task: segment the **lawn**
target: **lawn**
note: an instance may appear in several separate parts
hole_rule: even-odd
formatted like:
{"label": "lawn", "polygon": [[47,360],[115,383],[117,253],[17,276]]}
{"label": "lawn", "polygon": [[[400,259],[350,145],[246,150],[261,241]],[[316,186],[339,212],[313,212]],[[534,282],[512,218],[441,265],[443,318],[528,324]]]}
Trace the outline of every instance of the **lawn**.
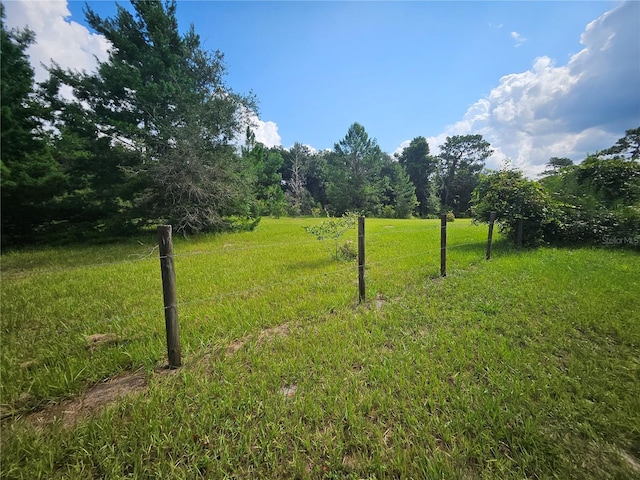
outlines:
{"label": "lawn", "polygon": [[[2,255],[2,401],[2,478],[563,478],[632,478],[640,475],[640,260],[637,251],[603,248],[515,250],[498,238],[490,262],[484,260],[487,229],[462,219],[448,224],[448,277],[439,278],[439,221],[367,219],[367,302],[358,305],[357,263],[336,261],[302,228],[322,219],[264,219],[254,232],[174,239],[183,367],[170,373],[162,368],[167,362],[157,240],[153,235],[105,246],[30,249]],[[123,379],[130,381],[131,394],[118,400],[97,402],[93,409],[82,409],[90,393]],[[344,237],[357,245],[355,229]],[[77,408],[83,414],[63,414]]]}

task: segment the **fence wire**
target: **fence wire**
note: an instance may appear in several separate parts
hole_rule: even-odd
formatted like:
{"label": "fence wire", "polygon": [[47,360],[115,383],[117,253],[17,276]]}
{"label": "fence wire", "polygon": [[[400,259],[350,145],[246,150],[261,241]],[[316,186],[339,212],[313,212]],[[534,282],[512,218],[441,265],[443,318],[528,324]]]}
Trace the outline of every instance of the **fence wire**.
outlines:
{"label": "fence wire", "polygon": [[[283,281],[271,282],[245,289],[239,289],[195,299],[178,301],[177,308],[200,304],[214,302],[218,300],[260,292],[269,289],[299,283],[301,284],[310,279],[335,275],[353,271],[356,280],[358,272],[358,264],[355,262],[346,267],[314,274],[297,276]],[[65,328],[60,328],[32,337],[32,341],[39,341],[46,337],[51,337],[55,334],[63,335],[85,331],[89,326],[93,329],[118,322],[132,319],[137,317],[155,314],[162,315],[164,308],[160,303],[158,306],[133,313],[129,315],[117,315],[95,322],[81,322],[78,326],[68,327],[62,322]],[[71,267],[17,272],[13,274],[9,273],[9,278],[19,278],[25,276],[63,272],[136,263],[164,258],[152,256],[158,248],[157,244],[147,253],[141,254],[137,253],[128,255],[128,257],[135,256],[139,258]],[[177,259],[201,255],[216,255],[268,248],[317,244],[317,239],[308,241],[262,244],[239,248],[231,248],[225,243],[220,249],[173,254],[173,257]],[[379,260],[366,262],[365,267],[379,266],[407,258],[422,256],[441,251],[441,247],[434,247],[426,250]],[[396,230],[388,232],[366,235],[366,240],[374,239],[378,237],[396,235],[411,232],[422,232],[433,229],[440,229],[440,225],[423,228]],[[447,250],[468,246],[474,246],[487,245],[483,242],[472,242],[446,246]]]}

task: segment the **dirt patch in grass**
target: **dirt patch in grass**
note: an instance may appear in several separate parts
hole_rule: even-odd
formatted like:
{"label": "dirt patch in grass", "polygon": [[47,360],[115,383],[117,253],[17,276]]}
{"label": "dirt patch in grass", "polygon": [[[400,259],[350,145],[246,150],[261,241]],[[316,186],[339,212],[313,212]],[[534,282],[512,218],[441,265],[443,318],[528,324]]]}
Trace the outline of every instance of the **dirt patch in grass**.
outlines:
{"label": "dirt patch in grass", "polygon": [[383,295],[379,293],[376,297],[375,301],[377,310],[381,310],[384,306],[387,300],[386,299]]}
{"label": "dirt patch in grass", "polygon": [[[139,394],[146,390],[148,383],[147,375],[143,370],[111,378],[90,388],[82,394],[76,397],[57,404],[52,404],[39,411],[28,414],[25,418],[30,423],[37,428],[42,428],[59,420],[64,428],[70,428],[80,421],[84,420],[98,413],[119,400]],[[286,336],[291,332],[287,324],[277,326],[262,330],[258,335],[257,340],[258,344],[266,343],[278,337]],[[96,334],[86,337],[87,343],[90,350],[119,341],[113,334]],[[242,348],[254,336],[247,336],[232,342],[226,349],[226,355],[232,355]],[[161,368],[156,370],[156,374],[164,376],[178,373],[180,369]],[[191,366],[196,366],[208,358],[210,354],[205,354],[203,358]],[[292,396],[296,391],[292,389],[293,393],[283,392],[284,396]],[[186,366],[182,368],[190,368]]]}
{"label": "dirt patch in grass", "polygon": [[290,332],[288,324],[283,324],[278,326],[270,328],[265,329],[261,331],[258,337],[258,343],[262,343],[270,341],[277,337],[283,336],[287,336]]}
{"label": "dirt patch in grass", "polygon": [[242,339],[237,339],[239,340],[235,340],[228,345],[225,351],[228,356],[230,356],[234,354],[244,346],[246,340]]}
{"label": "dirt patch in grass", "polygon": [[[76,423],[87,419],[120,400],[139,394],[146,390],[148,383],[147,375],[143,370],[131,373],[117,376],[95,385],[80,395],[58,404],[52,404],[39,411],[28,414],[25,419],[36,428],[42,428],[59,420],[65,429],[73,427]],[[157,375],[166,376],[178,373],[178,369],[161,368],[156,370]]]}
{"label": "dirt patch in grass", "polygon": [[109,405],[114,403],[119,399],[140,393],[146,388],[148,382],[144,370],[127,375],[119,376],[102,383],[95,385],[79,396],[58,404],[54,404],[40,411],[30,414],[26,418],[31,424],[37,427],[47,426],[57,420],[61,421],[63,428],[70,428],[78,422],[100,411]]}
{"label": "dirt patch in grass", "polygon": [[114,334],[109,333],[105,334],[98,333],[86,336],[85,337],[87,344],[87,350],[92,351],[103,345],[110,345],[118,342],[118,337]]}
{"label": "dirt patch in grass", "polygon": [[[283,337],[289,335],[290,331],[288,324],[283,324],[278,326],[265,329],[260,332],[257,339],[257,344],[262,344],[270,341],[277,337]],[[227,355],[229,356],[234,354],[242,348],[253,336],[249,335],[239,339],[235,340],[229,344],[225,350]]]}
{"label": "dirt patch in grass", "polygon": [[619,452],[621,456],[630,468],[637,473],[640,473],[640,461],[630,454],[625,451],[621,450]]}
{"label": "dirt patch in grass", "polygon": [[295,396],[298,389],[298,386],[294,384],[290,385],[286,385],[280,389],[280,393],[285,397],[293,397]]}

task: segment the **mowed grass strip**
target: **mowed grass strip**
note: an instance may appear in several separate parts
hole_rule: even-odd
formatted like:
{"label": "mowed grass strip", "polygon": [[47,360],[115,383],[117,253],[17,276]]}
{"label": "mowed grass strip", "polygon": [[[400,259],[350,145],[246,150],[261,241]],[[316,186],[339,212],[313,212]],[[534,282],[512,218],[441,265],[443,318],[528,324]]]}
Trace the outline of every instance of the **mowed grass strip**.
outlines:
{"label": "mowed grass strip", "polygon": [[[316,220],[265,220],[254,233],[176,240],[178,287],[185,366],[174,376],[158,375],[152,369],[165,361],[162,310],[152,311],[160,300],[157,262],[135,264],[149,284],[114,288],[106,299],[88,285],[94,280],[97,290],[108,288],[82,269],[3,280],[2,402],[24,409],[19,396],[36,388],[33,379],[42,378],[39,402],[58,400],[120,370],[148,368],[149,387],[143,394],[123,400],[69,429],[59,422],[40,430],[19,417],[2,423],[2,476],[9,478],[122,478],[127,477],[200,478],[633,478],[640,454],[640,312],[638,253],[600,249],[545,249],[520,252],[498,243],[491,262],[483,261],[486,229],[458,220],[448,227],[450,248],[448,278],[439,278],[439,222],[367,220],[368,303],[358,306],[356,264],[335,263],[300,227]],[[64,284],[83,274],[90,276],[75,281],[86,301],[68,300],[46,312],[57,316],[69,304],[97,313],[116,302],[147,313],[114,323],[120,339],[138,337],[88,351],[84,340],[28,342],[29,335],[59,331],[59,318],[42,315],[29,326],[13,319],[21,309],[4,310],[9,294],[37,292],[41,276],[59,275]],[[26,352],[19,361],[37,356],[40,345],[49,346],[58,363],[44,359],[14,374],[5,368],[7,352]],[[47,383],[59,383],[64,368],[77,364],[83,370],[65,385],[46,386],[46,375],[56,375]],[[71,311],[68,328],[77,328],[88,316]],[[127,277],[119,265],[95,268]],[[97,319],[79,334],[89,334],[102,325]],[[260,335],[286,323],[278,335]]]}

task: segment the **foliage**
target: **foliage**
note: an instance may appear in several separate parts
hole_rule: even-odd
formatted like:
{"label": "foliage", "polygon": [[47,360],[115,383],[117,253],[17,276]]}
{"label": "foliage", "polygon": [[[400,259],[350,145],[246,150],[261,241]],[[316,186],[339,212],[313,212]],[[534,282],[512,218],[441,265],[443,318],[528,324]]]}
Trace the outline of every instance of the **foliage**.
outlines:
{"label": "foliage", "polygon": [[615,145],[600,152],[600,155],[607,155],[614,156],[614,158],[625,158],[629,160],[640,160],[640,127],[633,129],[625,130],[625,136],[617,141]]}
{"label": "foliage", "polygon": [[[128,191],[118,204],[126,208],[117,212],[118,218],[139,225],[158,222],[173,222],[176,230],[186,233],[220,229],[229,224],[225,217],[246,215],[251,191],[247,186],[252,184],[249,170],[230,144],[242,132],[244,114],[253,108],[253,99],[235,94],[224,82],[225,70],[222,53],[202,50],[199,37],[192,28],[182,36],[178,28],[175,2],[132,1],[134,14],[119,6],[115,17],[103,19],[88,6],[86,14],[88,24],[112,44],[108,60],[100,63],[96,73],[65,71],[56,67],[51,70],[52,77],[45,89],[49,100],[57,104],[55,124],[76,129],[68,117],[75,111],[89,127],[80,133],[95,145],[103,138],[109,139],[107,152],[113,147],[125,148],[133,154],[127,163],[111,163],[110,182],[102,188],[114,191],[120,172],[125,172]],[[75,100],[67,100],[59,96],[59,88],[65,84],[72,86]],[[95,153],[88,161],[94,166],[99,159]]]}
{"label": "foliage", "polygon": [[636,239],[640,237],[640,164],[620,158],[602,158],[592,155],[576,166],[566,162],[550,161],[550,165],[558,166],[538,182],[526,180],[520,172],[506,170],[490,174],[484,177],[475,192],[474,211],[476,220],[487,221],[492,210],[497,212],[500,226],[510,239],[515,239],[518,221],[523,220],[523,241],[528,244],[536,244],[542,242],[561,244],[601,244],[637,246]]}
{"label": "foliage", "polygon": [[393,161],[389,156],[385,156],[381,174],[384,180],[384,191],[381,198],[383,207],[383,216],[389,218],[409,218],[418,204],[414,185],[409,176],[404,169],[399,163]]}
{"label": "foliage", "polygon": [[417,212],[422,217],[432,214],[437,214],[440,209],[439,202],[435,193],[435,188],[434,175],[438,166],[438,159],[430,155],[430,149],[427,141],[423,136],[418,136],[411,141],[408,147],[404,148],[401,154],[397,156],[399,164],[404,168],[415,188],[415,193],[418,204]]}
{"label": "foliage", "polygon": [[640,220],[638,213],[640,206],[640,164],[634,161],[628,161],[621,157],[605,158],[590,156],[578,165],[565,167],[540,181],[557,202],[561,212],[558,216],[558,229],[554,240],[563,243],[582,243],[635,245],[634,239],[640,236]]}
{"label": "foliage", "polygon": [[371,214],[375,212],[379,207],[383,190],[383,180],[380,175],[383,164],[383,154],[375,139],[370,138],[363,126],[355,122],[349,128],[346,136],[335,145],[332,154],[328,157],[329,173],[331,181],[327,187],[327,200],[336,214],[340,215],[350,210],[356,210]]}
{"label": "foliage", "polygon": [[339,248],[339,258],[340,258],[346,261],[349,261],[357,259],[358,253],[356,247],[354,247],[354,242],[351,240],[346,240]]}
{"label": "foliage", "polygon": [[451,222],[455,221],[455,215],[453,211],[448,211],[446,214],[446,222]]}
{"label": "foliage", "polygon": [[540,174],[541,176],[554,175],[558,174],[561,170],[567,167],[571,167],[573,165],[573,161],[571,159],[563,157],[551,157],[548,163],[546,164],[546,168],[544,172]]}
{"label": "foliage", "polygon": [[[341,217],[335,218],[330,217],[327,211],[327,219],[316,225],[304,226],[305,231],[320,241],[337,262],[341,259],[347,260],[351,260],[352,256],[349,252],[351,251],[351,247],[345,244],[341,248],[339,244],[340,239],[346,232],[352,229],[357,222],[360,214],[354,212],[347,211]],[[333,249],[329,246],[329,242],[333,242]]]}
{"label": "foliage", "polygon": [[1,29],[0,34],[2,58],[0,73],[0,163],[1,219],[2,240],[3,246],[33,241],[40,233],[43,225],[51,219],[53,207],[52,201],[62,190],[67,179],[55,162],[43,131],[40,119],[40,109],[33,99],[33,72],[25,50],[35,41],[33,32],[26,30],[6,30],[4,23],[4,5],[0,4]]}
{"label": "foliage", "polygon": [[[367,219],[371,259],[366,272],[369,304],[357,306],[356,269],[324,260],[325,254],[304,241],[303,219],[264,219],[255,232],[175,238],[184,368],[169,376],[161,367],[167,361],[157,256],[147,257],[156,239],[144,235],[119,244],[100,247],[35,248],[2,256],[2,381],[3,417],[1,478],[474,478],[509,480],[527,476],[542,478],[634,478],[638,447],[640,384],[637,380],[640,337],[640,297],[631,288],[640,283],[636,252],[587,248],[546,248],[518,253],[497,238],[492,262],[483,262],[487,228],[456,222],[449,227],[449,241],[474,244],[449,249],[450,275],[441,281],[428,280],[438,273],[439,254],[414,255],[439,245],[438,221]],[[32,425],[27,415],[53,403],[61,403],[111,379],[135,374],[148,384],[143,394],[126,397],[64,429],[60,422]],[[88,349],[85,335],[113,333],[118,341]]]}
{"label": "foliage", "polygon": [[526,179],[520,171],[512,170],[503,170],[483,175],[478,186],[474,192],[473,209],[475,221],[489,222],[491,212],[496,212],[496,220],[502,233],[515,243],[518,230],[518,226],[522,221],[522,244],[527,245],[534,245],[551,240],[558,226],[558,209],[548,194],[540,184]]}
{"label": "foliage", "polygon": [[249,164],[248,168],[253,169],[256,176],[254,197],[259,215],[267,215],[279,217],[285,214],[287,205],[285,194],[282,187],[283,180],[280,170],[284,162],[281,152],[277,149],[269,149],[260,143],[252,144],[243,154],[243,158],[247,160]]}
{"label": "foliage", "polygon": [[608,159],[601,159],[597,157],[589,157],[571,172],[575,177],[577,186],[584,196],[588,196],[595,200],[598,206],[610,209],[636,204],[640,202],[640,163],[632,161],[626,161],[620,158]]}
{"label": "foliage", "polygon": [[280,149],[284,161],[281,170],[283,182],[286,186],[286,194],[289,214],[293,216],[311,214],[311,210],[318,201],[323,202],[323,180],[318,163],[320,156],[312,152],[308,146],[297,142],[289,149]]}
{"label": "foliage", "polygon": [[486,160],[493,152],[488,142],[483,139],[482,135],[458,135],[451,137],[447,137],[445,143],[441,145],[436,179],[442,208],[445,211],[451,210],[459,217],[468,214],[471,204],[472,194],[479,181],[479,175],[483,168]]}
{"label": "foliage", "polygon": [[587,210],[574,206],[562,205],[562,211],[559,217],[557,232],[555,239],[556,243],[573,244],[594,244],[616,246],[638,247],[640,240],[640,208],[632,206],[621,207],[611,211],[603,208],[596,210]]}

